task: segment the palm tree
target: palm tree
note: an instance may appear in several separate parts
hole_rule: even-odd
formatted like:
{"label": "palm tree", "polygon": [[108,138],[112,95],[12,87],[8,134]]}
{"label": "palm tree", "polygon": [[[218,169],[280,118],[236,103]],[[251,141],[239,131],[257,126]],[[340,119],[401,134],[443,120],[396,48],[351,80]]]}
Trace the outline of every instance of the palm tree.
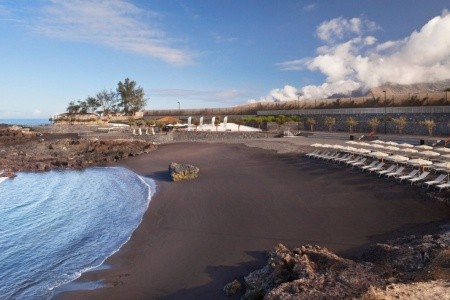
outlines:
{"label": "palm tree", "polygon": [[314,131],[314,127],[316,124],[317,123],[315,119],[311,117],[308,117],[306,120],[306,122],[309,126],[310,124],[310,130],[313,131]]}
{"label": "palm tree", "polygon": [[431,136],[432,134],[433,128],[436,127],[436,123],[432,119],[428,119],[426,120],[425,120],[421,122],[420,123],[424,126],[428,128],[429,135]]}
{"label": "palm tree", "polygon": [[336,118],[332,117],[325,117],[325,121],[324,122],[326,126],[328,126],[330,132],[331,132],[333,127],[336,123]]}
{"label": "palm tree", "polygon": [[375,117],[373,118],[368,121],[368,125],[370,126],[372,131],[375,132],[377,128],[380,124],[380,120],[377,118]]}
{"label": "palm tree", "polygon": [[200,123],[199,119],[195,118],[193,118],[191,122],[192,122],[192,123],[195,127],[196,132],[197,130],[197,129],[200,124]]}
{"label": "palm tree", "polygon": [[401,116],[398,118],[393,118],[392,120],[393,122],[396,126],[398,128],[399,134],[402,134],[402,132],[407,123],[407,120],[405,116]]}
{"label": "palm tree", "polygon": [[356,125],[357,127],[358,122],[355,118],[351,117],[349,117],[346,119],[346,123],[348,127],[349,125],[349,129],[350,133],[353,133],[353,129]]}
{"label": "palm tree", "polygon": [[240,126],[244,124],[244,120],[243,122],[242,118],[237,119],[233,120],[233,124],[234,123],[238,125],[238,131],[240,131]]}
{"label": "palm tree", "polygon": [[221,120],[219,116],[217,116],[214,121],[214,124],[216,128],[216,131],[218,131],[218,128],[221,122]]}

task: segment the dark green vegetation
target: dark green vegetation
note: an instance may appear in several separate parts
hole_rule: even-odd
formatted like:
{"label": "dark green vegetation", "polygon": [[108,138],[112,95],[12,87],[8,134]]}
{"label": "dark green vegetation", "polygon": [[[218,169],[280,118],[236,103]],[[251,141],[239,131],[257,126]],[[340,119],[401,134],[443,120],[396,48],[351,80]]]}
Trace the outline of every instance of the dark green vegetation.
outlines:
{"label": "dark green vegetation", "polygon": [[114,114],[119,114],[132,115],[145,107],[147,101],[144,97],[144,91],[142,87],[138,86],[135,81],[126,78],[123,82],[119,80],[116,91],[110,90],[103,90],[94,97],[90,96],[83,101],[81,100],[68,102],[69,104],[66,110],[70,114],[100,113],[105,115]]}

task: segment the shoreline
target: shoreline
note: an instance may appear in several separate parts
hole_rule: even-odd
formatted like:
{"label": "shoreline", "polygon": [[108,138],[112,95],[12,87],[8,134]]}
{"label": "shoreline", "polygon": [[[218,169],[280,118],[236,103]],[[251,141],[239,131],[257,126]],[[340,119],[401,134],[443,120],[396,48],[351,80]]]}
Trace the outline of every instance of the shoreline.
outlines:
{"label": "shoreline", "polygon": [[[127,243],[105,262],[112,268],[85,273],[75,283],[80,284],[104,279],[107,287],[88,291],[81,290],[59,294],[55,299],[146,299],[150,298],[185,299],[227,298],[221,288],[228,282],[259,268],[264,264],[265,252],[280,242],[292,247],[308,244],[318,244],[350,257],[369,244],[409,233],[418,233],[428,229],[438,230],[439,224],[448,221],[449,206],[443,206],[444,212],[438,212],[436,207],[444,204],[427,202],[407,186],[394,185],[341,168],[330,168],[302,158],[302,149],[311,143],[313,139],[290,139],[288,143],[295,152],[285,151],[286,145],[275,145],[273,141],[247,141],[235,143],[177,143],[162,145],[151,153],[128,159],[113,165],[126,167],[139,175],[150,177],[156,181],[158,191],[153,197],[141,223]],[[182,161],[192,163],[200,167],[200,176],[197,180],[175,183],[171,182],[167,170],[170,161]],[[348,211],[353,207],[366,218],[354,216]],[[341,184],[353,186],[355,191],[342,190]],[[300,188],[298,182],[307,182],[309,186]],[[362,205],[358,197],[368,197]],[[398,214],[402,209],[407,211],[407,216]],[[308,197],[317,199],[314,203],[307,201]],[[328,197],[337,197],[337,201],[329,201]],[[373,186],[371,182],[378,182],[381,187]],[[393,210],[387,210],[383,205],[392,206]],[[422,212],[429,212],[430,216],[422,216]],[[376,218],[387,218],[385,223]],[[278,143],[287,143],[277,138]]]}

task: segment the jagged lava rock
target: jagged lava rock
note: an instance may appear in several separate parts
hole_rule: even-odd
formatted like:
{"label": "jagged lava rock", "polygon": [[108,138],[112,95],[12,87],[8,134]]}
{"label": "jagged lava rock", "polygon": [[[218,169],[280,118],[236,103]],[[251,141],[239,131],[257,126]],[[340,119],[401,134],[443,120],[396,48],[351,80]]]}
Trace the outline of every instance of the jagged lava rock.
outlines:
{"label": "jagged lava rock", "polygon": [[234,295],[242,289],[242,287],[241,283],[237,280],[236,279],[226,284],[223,289],[226,295],[227,296],[229,297]]}
{"label": "jagged lava rock", "polygon": [[188,180],[198,178],[199,168],[197,167],[189,164],[172,162],[169,166],[169,170],[172,180],[175,181]]}

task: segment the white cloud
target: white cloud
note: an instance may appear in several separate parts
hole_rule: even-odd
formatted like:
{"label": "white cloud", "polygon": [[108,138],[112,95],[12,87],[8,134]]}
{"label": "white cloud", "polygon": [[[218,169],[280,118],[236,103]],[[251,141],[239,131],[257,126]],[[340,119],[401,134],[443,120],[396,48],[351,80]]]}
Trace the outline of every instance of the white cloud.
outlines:
{"label": "white cloud", "polygon": [[307,5],[303,7],[303,11],[306,11],[307,12],[315,10],[317,6],[317,4],[313,3],[308,5]]}
{"label": "white cloud", "polygon": [[54,38],[98,44],[129,52],[143,54],[176,65],[185,65],[193,63],[193,56],[186,51],[171,46],[171,39],[166,36],[165,32],[158,23],[158,13],[143,10],[125,0],[112,0],[108,1],[96,0],[74,0],[70,1],[60,0],[52,0],[50,5],[44,8],[42,17],[38,22],[36,29],[38,33]]}
{"label": "white cloud", "polygon": [[34,109],[33,111],[33,115],[41,115],[42,113],[43,112],[39,109]]}
{"label": "white cloud", "polygon": [[[325,98],[335,94],[348,94],[359,89],[364,90],[387,83],[409,84],[450,79],[450,14],[445,10],[441,16],[437,16],[428,21],[420,30],[414,32],[404,39],[379,43],[375,37],[371,36],[359,35],[349,40],[338,43],[333,43],[317,48],[317,56],[288,61],[276,65],[282,70],[300,70],[307,69],[320,72],[326,76],[326,82],[318,86],[311,85],[301,88],[305,99],[316,98]],[[363,33],[359,22],[339,18],[320,24],[322,38],[327,42],[336,37],[343,37],[345,32]],[[271,95],[279,89],[273,89],[268,95],[260,99],[270,99]],[[344,24],[339,32],[337,24]],[[377,28],[376,24],[371,24],[370,27]]]}
{"label": "white cloud", "polygon": [[349,36],[360,35],[366,32],[372,32],[380,28],[374,22],[369,20],[365,18],[358,18],[346,19],[342,17],[338,17],[331,20],[327,21],[321,23],[316,30],[316,35],[322,40],[328,42],[333,42],[337,40],[340,40]]}
{"label": "white cloud", "polygon": [[287,85],[282,88],[280,88],[272,89],[267,96],[262,97],[259,99],[251,99],[250,102],[268,102],[287,101],[297,99],[297,95],[300,91],[296,88],[292,86],[288,85]]}

